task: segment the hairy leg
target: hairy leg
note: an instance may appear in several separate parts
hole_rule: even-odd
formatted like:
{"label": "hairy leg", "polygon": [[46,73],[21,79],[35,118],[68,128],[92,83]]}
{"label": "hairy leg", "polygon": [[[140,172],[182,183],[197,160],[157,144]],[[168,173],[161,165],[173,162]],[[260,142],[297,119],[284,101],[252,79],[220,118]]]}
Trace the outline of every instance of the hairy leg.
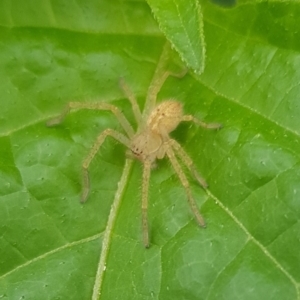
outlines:
{"label": "hairy leg", "polygon": [[190,186],[188,181],[183,171],[176,158],[173,150],[171,146],[166,146],[166,153],[169,158],[172,165],[184,188],[185,188],[188,197],[188,201],[190,205],[192,211],[199,225],[203,227],[206,227],[205,222],[199,211],[196,203],[192,195]]}
{"label": "hairy leg", "polygon": [[206,123],[196,118],[192,115],[184,115],[181,120],[182,121],[191,121],[195,123],[195,124],[200,126],[204,128],[211,129],[218,129],[222,128],[222,125],[218,123]]}
{"label": "hairy leg", "polygon": [[149,114],[154,108],[156,104],[157,96],[157,95],[161,89],[161,88],[166,80],[170,75],[176,77],[180,78],[184,76],[187,72],[187,69],[185,69],[179,73],[175,73],[170,71],[166,71],[167,67],[167,64],[169,57],[171,49],[169,43],[166,43],[164,47],[156,68],[156,69],[149,87],[147,94],[145,106],[143,114],[144,117],[149,115]]}
{"label": "hairy leg", "polygon": [[107,136],[111,136],[112,137],[129,148],[130,146],[130,142],[128,138],[124,135],[121,133],[111,129],[106,129],[98,136],[96,141],[92,147],[89,153],[84,161],[82,165],[83,179],[83,189],[81,198],[81,202],[85,202],[87,199],[89,192],[90,188],[89,179],[88,168],[90,164]]}
{"label": "hairy leg", "polygon": [[149,246],[149,238],[148,217],[148,202],[149,184],[151,168],[151,164],[149,161],[145,161],[143,165],[143,175],[142,180],[143,178],[142,187],[142,216],[143,236],[143,242],[145,247],[148,248]]}
{"label": "hairy leg", "polygon": [[163,85],[169,76],[177,77],[178,78],[182,78],[187,72],[186,68],[185,70],[184,70],[180,73],[174,73],[170,71],[165,71],[164,74],[163,72],[159,78],[154,78],[150,85],[148,92],[146,105],[145,115],[148,115],[154,108],[156,104],[157,96]]}
{"label": "hairy leg", "polygon": [[120,78],[119,84],[125,95],[129,100],[132,106],[132,109],[136,120],[139,127],[141,127],[143,122],[142,114],[138,105],[137,102],[136,98],[134,94],[130,88],[126,83],[123,78]]}
{"label": "hairy leg", "polygon": [[120,110],[119,108],[113,105],[107,103],[101,102],[92,103],[70,102],[69,102],[59,116],[50,120],[45,124],[50,127],[53,126],[60,124],[65,118],[68,113],[73,109],[80,110],[80,109],[101,110],[107,110],[112,112],[116,117],[121,125],[124,129],[128,136],[131,137],[134,135],[134,131],[132,127],[124,115]]}
{"label": "hairy leg", "polygon": [[202,187],[205,189],[209,186],[208,185],[205,180],[197,171],[192,160],[189,156],[177,141],[173,139],[170,139],[169,142],[170,144],[173,148],[175,152],[181,160],[187,167],[192,174]]}

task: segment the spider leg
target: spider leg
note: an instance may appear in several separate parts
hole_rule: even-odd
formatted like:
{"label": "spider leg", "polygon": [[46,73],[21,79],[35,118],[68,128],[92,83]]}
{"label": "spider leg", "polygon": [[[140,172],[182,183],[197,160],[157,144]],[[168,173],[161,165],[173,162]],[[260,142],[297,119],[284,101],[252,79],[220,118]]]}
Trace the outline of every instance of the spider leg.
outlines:
{"label": "spider leg", "polygon": [[129,100],[132,106],[132,109],[136,120],[138,125],[141,126],[143,122],[142,119],[142,114],[138,105],[137,102],[136,98],[134,94],[130,88],[126,83],[123,78],[120,78],[119,84],[125,95]]}
{"label": "spider leg", "polygon": [[175,152],[179,157],[183,163],[184,163],[195,178],[204,189],[206,189],[208,186],[207,182],[205,180],[197,171],[192,160],[186,152],[176,140],[172,139],[170,139],[169,142],[173,148]]}
{"label": "spider leg", "polygon": [[175,73],[170,71],[165,71],[162,75],[161,72],[156,72],[152,81],[149,87],[147,95],[144,113],[144,116],[149,114],[149,112],[153,110],[156,104],[157,96],[163,85],[169,76],[178,77],[176,78],[181,78],[187,73],[187,69],[185,69],[179,73]]}
{"label": "spider leg", "polygon": [[124,115],[119,108],[111,104],[102,102],[92,103],[70,102],[69,102],[63,110],[61,114],[59,116],[52,119],[47,122],[46,125],[50,127],[53,126],[60,124],[65,118],[68,113],[73,109],[80,110],[80,109],[101,110],[107,110],[112,112],[116,117],[121,125],[124,129],[128,136],[131,137],[134,135],[134,131],[132,127]]}
{"label": "spider leg", "polygon": [[149,87],[146,99],[145,106],[143,113],[144,117],[149,115],[149,114],[154,108],[156,103],[157,97],[157,95],[161,89],[162,86],[168,77],[171,75],[175,77],[181,78],[182,77],[187,73],[187,69],[185,69],[179,73],[175,73],[170,71],[165,71],[167,67],[167,65],[170,55],[171,48],[169,43],[166,43],[163,49],[160,57],[155,71],[151,82]]}
{"label": "spider leg", "polygon": [[87,199],[90,189],[89,179],[88,168],[91,162],[101,146],[107,136],[111,136],[112,137],[119,142],[129,148],[130,146],[130,142],[128,138],[123,134],[112,129],[106,129],[98,136],[96,142],[95,142],[86,158],[83,162],[82,166],[83,182],[83,187],[81,199],[81,202],[85,202]]}
{"label": "spider leg", "polygon": [[218,129],[222,128],[222,124],[218,123],[206,123],[198,119],[191,115],[184,115],[181,120],[182,121],[191,121],[195,123],[195,124],[200,126],[204,128],[211,129]]}
{"label": "spider leg", "polygon": [[176,158],[173,150],[171,146],[166,146],[166,153],[169,158],[172,165],[184,188],[185,188],[188,197],[188,201],[192,211],[199,225],[203,227],[206,227],[205,222],[199,211],[196,203],[192,195],[190,186],[188,181],[183,171]]}
{"label": "spider leg", "polygon": [[147,161],[145,161],[143,165],[143,169],[142,196],[142,217],[143,235],[143,239],[144,245],[147,249],[149,246],[149,238],[148,217],[148,200],[149,184],[151,168],[151,162]]}

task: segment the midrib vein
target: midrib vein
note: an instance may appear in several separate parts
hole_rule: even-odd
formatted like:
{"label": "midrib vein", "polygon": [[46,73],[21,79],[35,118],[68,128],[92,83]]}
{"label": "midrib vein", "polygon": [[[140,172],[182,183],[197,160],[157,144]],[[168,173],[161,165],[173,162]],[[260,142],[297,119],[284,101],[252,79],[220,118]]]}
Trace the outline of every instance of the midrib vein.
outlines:
{"label": "midrib vein", "polygon": [[112,237],[113,230],[116,219],[121,202],[121,200],[127,184],[132,165],[132,160],[127,159],[125,164],[121,178],[118,184],[118,188],[116,192],[114,200],[112,204],[103,239],[101,252],[99,261],[94,285],[93,289],[92,300],[96,300],[100,298],[102,285],[105,273],[107,259],[110,248]]}

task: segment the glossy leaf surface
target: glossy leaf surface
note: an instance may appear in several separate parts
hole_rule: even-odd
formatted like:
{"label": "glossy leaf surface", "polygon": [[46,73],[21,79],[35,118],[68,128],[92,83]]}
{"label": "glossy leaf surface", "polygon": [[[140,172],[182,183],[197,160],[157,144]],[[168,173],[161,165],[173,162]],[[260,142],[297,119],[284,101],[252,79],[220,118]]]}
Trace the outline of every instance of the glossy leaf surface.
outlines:
{"label": "glossy leaf surface", "polygon": [[[149,211],[151,246],[147,251],[143,246],[141,220],[141,165],[135,161],[131,167],[125,164],[125,148],[108,138],[90,168],[91,194],[84,206],[79,202],[81,191],[81,164],[98,134],[106,128],[122,129],[110,112],[80,111],[71,113],[61,125],[51,129],[45,126],[46,121],[58,115],[69,101],[104,101],[117,105],[134,125],[134,118],[130,105],[117,84],[122,76],[137,96],[141,109],[166,40],[152,16],[151,9],[145,1],[53,1],[2,1],[0,8],[0,215],[0,299],[91,299],[96,286],[100,284],[100,297],[96,293],[95,299],[299,299],[300,263],[299,249],[300,181],[300,104],[299,95],[300,69],[299,4],[295,2],[243,2],[227,9],[201,0],[206,46],[205,70],[199,77],[190,72],[181,79],[170,77],[163,86],[158,99],[176,98],[184,103],[185,111],[208,122],[222,122],[223,130],[211,131],[189,124],[181,124],[173,135],[193,159],[197,168],[209,183],[209,191],[205,193],[189,175],[194,197],[207,223],[205,231],[198,227],[190,211],[184,190],[167,160],[161,160],[151,176]],[[111,230],[105,232],[116,191],[121,204],[114,212]],[[103,262],[103,272],[98,277],[99,259],[102,252],[103,237],[108,237],[104,245],[109,250]],[[179,69],[183,66],[174,53],[169,66]]]}

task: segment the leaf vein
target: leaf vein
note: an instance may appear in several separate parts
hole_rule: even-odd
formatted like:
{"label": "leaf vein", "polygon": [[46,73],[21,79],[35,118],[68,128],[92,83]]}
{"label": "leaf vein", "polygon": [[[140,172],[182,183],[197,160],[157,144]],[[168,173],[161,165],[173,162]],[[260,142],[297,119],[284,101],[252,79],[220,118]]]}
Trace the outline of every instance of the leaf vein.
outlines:
{"label": "leaf vein", "polygon": [[45,253],[28,261],[21,265],[0,276],[0,280],[4,278],[5,278],[21,269],[22,269],[32,264],[48,257],[51,255],[55,254],[68,248],[70,248],[77,245],[83,244],[88,242],[93,241],[99,238],[102,234],[102,233],[84,239],[69,243],[66,244],[60,247]]}
{"label": "leaf vein", "polygon": [[294,286],[296,290],[298,300],[299,298],[300,300],[300,293],[299,286],[297,282],[292,275],[288,273],[288,272],[277,260],[266,248],[264,245],[263,245],[253,236],[251,234],[247,229],[238,219],[232,212],[232,211],[225,206],[221,201],[208,190],[207,189],[207,193],[216,203],[218,205],[229,215],[240,228],[244,231],[248,238],[250,240],[259,247],[264,254],[269,258],[271,262],[273,262],[276,267],[289,279]]}
{"label": "leaf vein", "polygon": [[109,216],[103,239],[101,252],[94,284],[93,291],[92,300],[98,300],[101,294],[101,290],[106,268],[106,263],[111,244],[114,226],[119,209],[121,202],[121,200],[127,184],[132,165],[132,160],[127,159],[125,164],[121,178],[118,184],[118,188],[115,195],[115,198],[112,205]]}

